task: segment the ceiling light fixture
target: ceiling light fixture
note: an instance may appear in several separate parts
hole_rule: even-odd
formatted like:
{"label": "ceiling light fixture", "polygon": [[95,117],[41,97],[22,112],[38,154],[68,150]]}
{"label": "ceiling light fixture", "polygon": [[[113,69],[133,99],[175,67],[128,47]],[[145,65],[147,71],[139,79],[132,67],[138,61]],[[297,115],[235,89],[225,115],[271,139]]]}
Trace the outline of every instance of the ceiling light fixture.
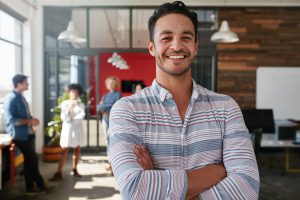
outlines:
{"label": "ceiling light fixture", "polygon": [[210,40],[213,42],[218,43],[234,43],[239,41],[239,38],[236,33],[232,32],[229,27],[228,21],[224,20],[223,22],[222,20],[221,26],[219,30],[220,31],[218,31],[212,35]]}
{"label": "ceiling light fixture", "polygon": [[117,52],[113,52],[112,56],[110,58],[109,57],[107,61],[108,63],[112,63],[112,65],[119,69],[123,70],[125,69],[129,69],[129,67],[127,63]]}
{"label": "ceiling light fixture", "polygon": [[71,19],[68,24],[67,29],[59,34],[57,39],[62,41],[74,43],[84,43],[86,42],[86,38],[80,37],[80,35],[78,31],[76,31],[74,23]]}

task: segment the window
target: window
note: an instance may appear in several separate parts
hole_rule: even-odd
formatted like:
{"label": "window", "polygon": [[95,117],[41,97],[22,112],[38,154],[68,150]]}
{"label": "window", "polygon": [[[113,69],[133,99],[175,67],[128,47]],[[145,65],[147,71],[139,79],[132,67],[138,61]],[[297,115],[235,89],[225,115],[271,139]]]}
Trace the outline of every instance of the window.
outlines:
{"label": "window", "polygon": [[116,9],[92,8],[89,13],[90,23],[90,31],[89,29],[90,37],[90,48],[129,48],[129,9]]}
{"label": "window", "polygon": [[5,96],[8,92],[12,90],[12,83],[11,78],[17,73],[21,73],[22,63],[22,22],[14,18],[1,10],[0,11],[0,57],[1,55],[0,64],[0,72],[1,76],[0,89],[0,103],[2,103]]}
{"label": "window", "polygon": [[135,48],[147,48],[148,44],[147,43],[149,39],[148,28],[148,21],[149,17],[153,14],[154,10],[155,9],[133,9],[132,12],[132,47]]}

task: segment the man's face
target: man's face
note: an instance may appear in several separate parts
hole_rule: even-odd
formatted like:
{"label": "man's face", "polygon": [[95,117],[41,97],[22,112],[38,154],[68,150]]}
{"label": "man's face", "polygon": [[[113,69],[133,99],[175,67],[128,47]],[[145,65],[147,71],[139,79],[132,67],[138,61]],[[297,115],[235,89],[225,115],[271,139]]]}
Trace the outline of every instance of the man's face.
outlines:
{"label": "man's face", "polygon": [[18,87],[20,91],[23,91],[28,90],[29,83],[28,83],[27,79],[25,80],[21,83],[18,83],[17,87]]}
{"label": "man's face", "polygon": [[170,75],[177,76],[183,75],[189,71],[192,64],[197,53],[198,45],[195,39],[195,35],[194,28],[193,24],[191,20],[185,16],[181,14],[175,14],[171,13],[158,19],[155,25],[154,33],[153,42],[149,42],[148,47],[149,51],[152,56],[155,56],[157,69],[157,73],[166,73]]}

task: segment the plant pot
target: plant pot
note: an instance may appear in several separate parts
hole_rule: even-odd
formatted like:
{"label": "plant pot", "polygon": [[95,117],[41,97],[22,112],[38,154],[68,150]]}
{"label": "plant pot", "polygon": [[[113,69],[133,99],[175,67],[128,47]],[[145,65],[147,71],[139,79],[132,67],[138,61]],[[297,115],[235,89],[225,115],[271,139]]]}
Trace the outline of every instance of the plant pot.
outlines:
{"label": "plant pot", "polygon": [[57,146],[58,147],[43,147],[43,161],[52,162],[56,162],[60,160],[62,151],[62,148]]}

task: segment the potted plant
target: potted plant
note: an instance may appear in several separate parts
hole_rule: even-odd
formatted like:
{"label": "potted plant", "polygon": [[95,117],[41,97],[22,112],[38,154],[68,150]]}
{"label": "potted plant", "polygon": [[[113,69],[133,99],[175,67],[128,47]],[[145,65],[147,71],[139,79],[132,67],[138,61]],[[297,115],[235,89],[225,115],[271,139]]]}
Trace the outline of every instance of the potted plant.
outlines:
{"label": "potted plant", "polygon": [[69,99],[68,94],[66,91],[62,96],[58,97],[57,101],[57,105],[55,106],[50,110],[53,114],[51,121],[49,121],[46,128],[45,129],[45,145],[43,148],[43,160],[46,161],[59,161],[60,159],[61,154],[62,150],[59,144],[60,140],[60,134],[62,127],[62,121],[60,117],[61,111],[61,110],[60,106],[63,101]]}

